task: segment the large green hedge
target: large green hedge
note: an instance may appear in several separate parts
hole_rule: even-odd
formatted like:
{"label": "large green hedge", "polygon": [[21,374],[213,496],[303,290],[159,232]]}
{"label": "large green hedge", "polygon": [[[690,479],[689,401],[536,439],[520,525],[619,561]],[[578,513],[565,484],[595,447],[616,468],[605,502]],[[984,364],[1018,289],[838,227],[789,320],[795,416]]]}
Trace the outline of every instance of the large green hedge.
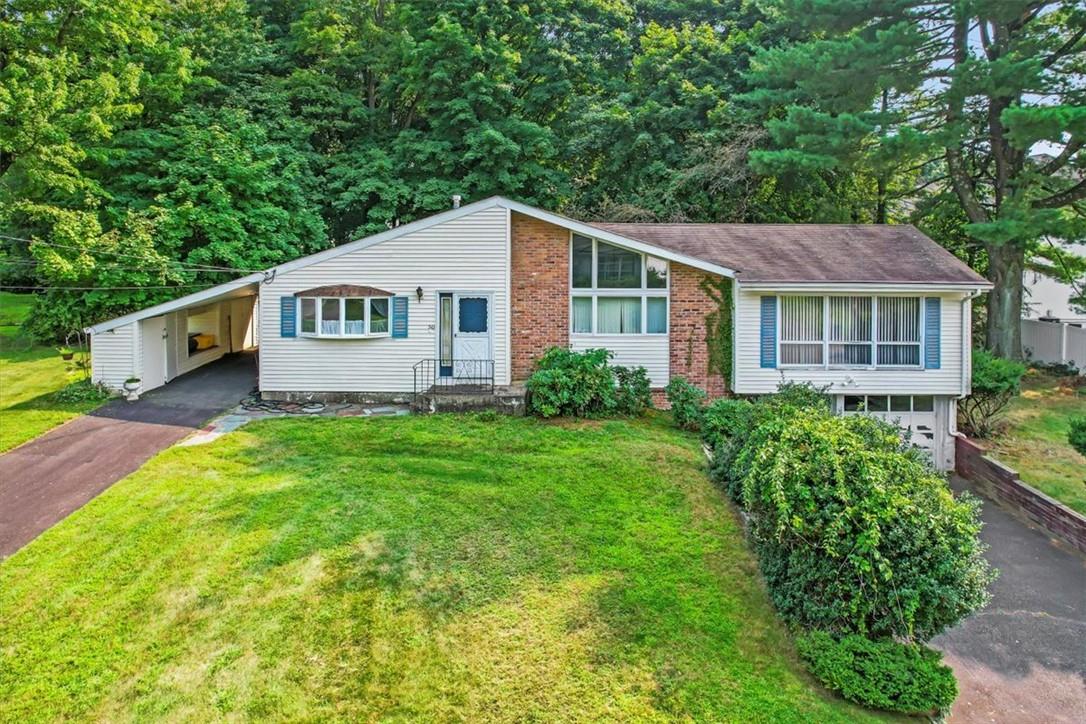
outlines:
{"label": "large green hedge", "polygon": [[809,408],[763,418],[740,452],[736,463],[742,471],[741,494],[744,507],[753,514],[753,539],[774,600],[782,614],[803,626],[839,632],[927,640],[985,604],[990,574],[978,536],[980,525],[976,500],[955,500],[944,478],[932,471],[919,454],[904,450],[896,428],[866,416],[834,416],[821,409]]}
{"label": "large green hedge", "polygon": [[715,459],[710,473],[751,516],[751,537],[773,600],[784,618],[798,625],[832,632],[925,641],[982,606],[987,600],[986,588],[993,575],[983,557],[977,501],[967,495],[957,498],[919,450],[902,441],[895,426],[867,416],[834,416],[818,390],[793,384],[744,408],[737,401],[720,410],[718,431],[705,437],[714,442]]}

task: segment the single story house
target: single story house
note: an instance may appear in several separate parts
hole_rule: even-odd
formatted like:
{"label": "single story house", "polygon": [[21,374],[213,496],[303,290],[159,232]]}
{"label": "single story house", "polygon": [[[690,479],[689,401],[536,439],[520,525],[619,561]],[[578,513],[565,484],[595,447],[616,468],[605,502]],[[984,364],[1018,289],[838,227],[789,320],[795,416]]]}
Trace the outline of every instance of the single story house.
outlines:
{"label": "single story house", "polygon": [[970,303],[989,283],[914,227],[889,225],[585,223],[499,196],[450,210],[90,327],[94,380],[116,388],[135,376],[148,391],[231,351],[259,347],[258,386],[265,398],[403,398],[418,389],[420,368],[435,379],[488,381],[501,387],[529,377],[535,360],[549,347],[609,348],[618,364],[645,367],[655,389],[663,388],[672,376],[683,376],[717,396],[726,393],[725,378],[711,365],[707,317],[720,311],[711,289],[730,289],[734,311],[730,391],[739,394],[773,393],[782,381],[804,381],[827,387],[840,413],[867,412],[900,422],[944,469],[953,465],[956,400],[970,391]]}

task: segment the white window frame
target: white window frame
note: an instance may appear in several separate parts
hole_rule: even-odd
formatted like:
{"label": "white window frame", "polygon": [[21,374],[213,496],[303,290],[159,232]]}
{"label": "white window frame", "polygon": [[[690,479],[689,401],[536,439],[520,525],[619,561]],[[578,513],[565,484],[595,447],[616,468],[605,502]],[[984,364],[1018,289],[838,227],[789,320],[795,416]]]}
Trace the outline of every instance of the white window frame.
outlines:
{"label": "white window frame", "polygon": [[[598,246],[601,242],[597,239],[583,234],[576,234],[571,231],[569,238],[569,271],[567,283],[569,290],[568,310],[571,336],[580,338],[601,337],[627,337],[646,336],[652,338],[668,337],[671,328],[670,295],[671,269],[668,260],[608,242],[602,242],[641,257],[641,287],[619,288],[598,288]],[[604,297],[639,297],[641,301],[641,327],[639,332],[598,333],[598,299]],[[592,240],[592,287],[573,287],[573,247],[574,235]],[[591,298],[591,332],[574,332],[574,298],[575,298]],[[665,329],[661,332],[648,332],[648,302],[649,298],[661,298],[665,300]],[[648,262],[649,257],[665,263],[666,275],[665,286],[661,288],[647,288]]]}
{"label": "white window frame", "polygon": [[[359,297],[326,297],[308,296],[298,297],[296,315],[298,322],[298,335],[304,337],[330,339],[361,339],[390,337],[392,325],[391,319],[392,313],[391,296],[378,296]],[[346,334],[346,303],[348,299],[353,300],[362,300],[364,304],[364,324],[365,334]],[[339,304],[339,324],[340,334],[327,334],[322,332],[323,310],[323,301],[337,300]],[[371,332],[371,300],[387,300],[388,306],[387,330],[383,332]],[[302,299],[314,300],[316,307],[316,319],[315,332],[302,332]]]}
{"label": "white window frame", "polygon": [[[797,294],[778,295],[776,300],[777,308],[776,352],[779,369],[851,369],[874,370],[923,370],[927,320],[924,311],[924,297],[913,294],[860,294],[843,292],[838,294]],[[823,318],[821,343],[823,348],[821,364],[788,364],[782,363],[781,351],[783,323],[781,301],[785,297],[821,297]],[[830,318],[830,305],[828,300],[832,297],[867,297],[871,299],[872,306],[871,325],[871,341],[829,342]],[[918,299],[918,316],[919,340],[914,342],[881,341],[878,336],[879,298],[898,298]],[[829,364],[829,344],[857,344],[871,344],[871,364]],[[918,347],[918,363],[914,365],[878,365],[878,344],[910,345]],[[819,341],[810,341],[809,344],[815,344]],[[790,340],[784,340],[784,344],[788,344]]]}

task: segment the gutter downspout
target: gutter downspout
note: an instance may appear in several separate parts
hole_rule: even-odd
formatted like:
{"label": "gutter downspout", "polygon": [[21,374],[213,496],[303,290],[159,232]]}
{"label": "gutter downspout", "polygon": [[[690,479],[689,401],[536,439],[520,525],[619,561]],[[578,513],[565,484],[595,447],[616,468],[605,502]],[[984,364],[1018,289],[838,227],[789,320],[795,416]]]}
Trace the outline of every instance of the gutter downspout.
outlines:
{"label": "gutter downspout", "polygon": [[975,290],[961,300],[961,338],[963,363],[961,367],[960,392],[957,399],[963,399],[969,395],[971,387],[971,369],[972,355],[971,332],[971,301],[982,294],[983,290]]}

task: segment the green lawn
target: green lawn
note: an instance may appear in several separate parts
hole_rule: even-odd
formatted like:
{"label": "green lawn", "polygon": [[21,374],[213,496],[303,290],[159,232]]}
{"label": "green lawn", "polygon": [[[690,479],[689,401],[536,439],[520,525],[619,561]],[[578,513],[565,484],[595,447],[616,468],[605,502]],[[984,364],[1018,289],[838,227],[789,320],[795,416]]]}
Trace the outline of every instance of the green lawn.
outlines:
{"label": "green lawn", "polygon": [[546,423],[534,420],[440,416],[361,419],[281,419],[254,423],[209,445],[167,450],[0,565],[0,721],[254,718],[376,720],[605,720],[854,721],[873,716],[819,690],[802,672],[788,635],[773,613],[737,521],[721,494],[708,483],[698,441],[653,418],[642,422]]}
{"label": "green lawn", "polygon": [[60,403],[52,399],[52,394],[77,378],[66,371],[66,365],[54,347],[34,345],[20,333],[19,326],[30,311],[31,296],[0,292],[0,453],[38,436],[48,430],[101,404],[101,402]]}
{"label": "green lawn", "polygon": [[1086,515],[1086,459],[1071,448],[1067,441],[1070,416],[1086,414],[1086,387],[1074,388],[1059,385],[1059,378],[1032,370],[1024,379],[1022,394],[1012,404],[1008,417],[1008,428],[991,442],[990,446],[998,459],[1018,471],[1022,480]]}

